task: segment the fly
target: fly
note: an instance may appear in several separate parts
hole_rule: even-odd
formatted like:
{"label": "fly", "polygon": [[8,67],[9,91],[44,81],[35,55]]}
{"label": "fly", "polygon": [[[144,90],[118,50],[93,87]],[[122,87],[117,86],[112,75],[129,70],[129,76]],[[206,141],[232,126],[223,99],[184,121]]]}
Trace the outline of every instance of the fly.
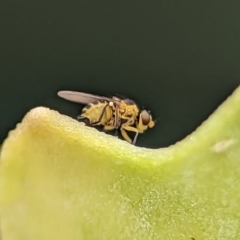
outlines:
{"label": "fly", "polygon": [[[86,105],[82,110],[81,114],[77,116],[77,119],[80,120],[88,119],[90,126],[97,126],[101,125],[105,131],[115,130],[115,136],[120,128],[121,134],[126,141],[135,145],[139,133],[143,133],[149,128],[153,128],[155,125],[155,121],[152,120],[152,116],[149,111],[145,110],[141,110],[138,106],[133,100],[126,98],[114,96],[111,98],[82,92],[70,91],[59,91],[58,96],[64,99]],[[135,132],[135,136],[133,140],[129,137],[126,131]]]}

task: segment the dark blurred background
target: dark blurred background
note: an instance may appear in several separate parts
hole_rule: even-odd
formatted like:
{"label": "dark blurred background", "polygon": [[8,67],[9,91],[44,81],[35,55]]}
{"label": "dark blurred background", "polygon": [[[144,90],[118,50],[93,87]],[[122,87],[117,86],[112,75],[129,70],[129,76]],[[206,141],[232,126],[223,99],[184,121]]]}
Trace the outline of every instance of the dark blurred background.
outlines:
{"label": "dark blurred background", "polygon": [[146,108],[150,109],[155,117],[162,117],[154,129],[148,131],[138,139],[138,146],[155,148],[168,146],[180,140],[193,131],[225,100],[240,83],[240,1],[210,0],[192,1],[162,0],[130,0],[126,1],[94,0],[43,0],[39,1],[21,0],[2,0],[0,4],[0,135],[0,143],[6,138],[8,131],[14,127],[30,109],[39,106],[45,106],[74,117],[79,114],[81,107],[77,104],[65,101],[56,96],[58,90],[75,90],[104,95],[109,95],[117,93],[130,97]]}

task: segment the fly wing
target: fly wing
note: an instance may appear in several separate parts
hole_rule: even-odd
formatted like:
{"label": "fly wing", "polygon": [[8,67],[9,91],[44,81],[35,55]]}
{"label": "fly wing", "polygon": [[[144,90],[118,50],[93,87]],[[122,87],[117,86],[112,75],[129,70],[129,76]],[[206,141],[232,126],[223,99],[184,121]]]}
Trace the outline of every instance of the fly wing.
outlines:
{"label": "fly wing", "polygon": [[59,91],[58,94],[58,96],[62,98],[70,101],[79,103],[83,104],[87,104],[98,101],[103,100],[110,101],[114,100],[112,99],[107,97],[95,95],[94,94],[90,94],[82,92],[70,91]]}

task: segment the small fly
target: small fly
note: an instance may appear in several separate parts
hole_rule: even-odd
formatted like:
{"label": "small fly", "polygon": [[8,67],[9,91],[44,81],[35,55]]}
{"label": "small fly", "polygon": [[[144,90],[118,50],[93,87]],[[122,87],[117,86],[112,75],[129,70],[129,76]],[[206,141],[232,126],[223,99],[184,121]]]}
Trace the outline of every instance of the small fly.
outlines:
{"label": "small fly", "polygon": [[[152,120],[152,116],[149,111],[145,110],[141,110],[135,102],[131,99],[114,96],[111,98],[82,92],[70,91],[59,91],[58,96],[64,99],[82,104],[86,104],[86,106],[82,109],[82,113],[76,118],[79,120],[83,120],[87,119],[90,126],[97,126],[101,125],[105,131],[115,130],[115,136],[120,128],[121,134],[126,141],[135,145],[139,133],[143,133],[149,128],[153,128],[155,125],[155,121]],[[133,140],[129,137],[126,131],[135,132],[135,136]]]}

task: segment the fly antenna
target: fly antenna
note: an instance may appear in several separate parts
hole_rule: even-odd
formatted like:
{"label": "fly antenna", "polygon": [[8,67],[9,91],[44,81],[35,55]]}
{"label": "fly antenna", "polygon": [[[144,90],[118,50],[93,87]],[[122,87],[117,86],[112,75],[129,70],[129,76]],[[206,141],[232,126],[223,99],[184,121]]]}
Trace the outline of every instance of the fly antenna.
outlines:
{"label": "fly antenna", "polygon": [[154,120],[155,124],[157,121],[161,119],[160,117]]}

